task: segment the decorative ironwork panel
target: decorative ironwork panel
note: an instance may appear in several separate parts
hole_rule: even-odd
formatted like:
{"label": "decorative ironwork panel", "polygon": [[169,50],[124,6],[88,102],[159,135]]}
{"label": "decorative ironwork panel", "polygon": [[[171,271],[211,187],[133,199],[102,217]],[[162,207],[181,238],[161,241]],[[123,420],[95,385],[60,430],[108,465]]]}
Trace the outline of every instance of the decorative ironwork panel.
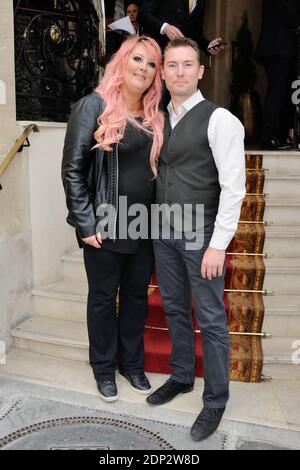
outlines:
{"label": "decorative ironwork panel", "polygon": [[66,122],[71,111],[71,104],[92,91],[98,81],[100,67],[99,62],[99,19],[91,0],[14,0],[15,47],[16,92],[17,120],[51,121]]}

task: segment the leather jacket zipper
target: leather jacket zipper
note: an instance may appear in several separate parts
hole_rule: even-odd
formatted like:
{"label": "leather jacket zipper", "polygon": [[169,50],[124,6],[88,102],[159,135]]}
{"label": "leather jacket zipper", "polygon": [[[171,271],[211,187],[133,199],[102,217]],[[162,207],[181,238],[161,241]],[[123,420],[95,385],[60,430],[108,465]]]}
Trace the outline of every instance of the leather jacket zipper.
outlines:
{"label": "leather jacket zipper", "polygon": [[118,213],[119,204],[118,197],[118,193],[119,175],[119,160],[118,149],[119,143],[117,143],[116,146],[116,154],[115,152],[116,160],[116,185],[115,189],[116,201],[116,207],[114,224],[113,237],[114,242],[116,239],[116,228]]}

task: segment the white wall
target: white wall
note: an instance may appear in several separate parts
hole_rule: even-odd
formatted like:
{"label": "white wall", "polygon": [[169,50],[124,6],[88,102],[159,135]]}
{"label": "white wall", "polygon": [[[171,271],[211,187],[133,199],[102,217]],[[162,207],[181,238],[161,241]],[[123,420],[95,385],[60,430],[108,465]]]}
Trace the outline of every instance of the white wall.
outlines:
{"label": "white wall", "polygon": [[[29,180],[29,197],[33,271],[34,286],[39,286],[45,283],[57,280],[62,276],[60,259],[66,250],[76,246],[76,240],[73,229],[68,226],[65,220],[67,213],[63,188],[61,180],[61,164],[63,145],[66,128],[66,123],[51,123],[36,123],[39,127],[40,132],[31,134],[30,139],[28,176]],[[24,127],[29,123],[17,123]]]}
{"label": "white wall", "polygon": [[[5,342],[7,350],[11,345],[10,329],[31,313],[31,298],[32,276],[30,226],[29,218],[28,156],[25,151],[17,155],[0,180],[3,189],[0,193],[0,340]],[[13,21],[13,0],[0,0],[0,79],[2,94],[0,101],[0,163],[19,135],[16,126],[15,103],[14,40]]]}

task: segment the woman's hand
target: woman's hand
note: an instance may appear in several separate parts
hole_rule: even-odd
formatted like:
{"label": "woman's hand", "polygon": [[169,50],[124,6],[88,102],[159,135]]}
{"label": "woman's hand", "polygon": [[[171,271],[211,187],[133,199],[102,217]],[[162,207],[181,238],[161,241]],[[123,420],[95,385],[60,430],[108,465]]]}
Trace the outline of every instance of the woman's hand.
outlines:
{"label": "woman's hand", "polygon": [[92,246],[97,249],[100,249],[102,244],[102,240],[100,232],[99,232],[95,235],[90,237],[84,238],[82,238],[82,239],[84,243]]}

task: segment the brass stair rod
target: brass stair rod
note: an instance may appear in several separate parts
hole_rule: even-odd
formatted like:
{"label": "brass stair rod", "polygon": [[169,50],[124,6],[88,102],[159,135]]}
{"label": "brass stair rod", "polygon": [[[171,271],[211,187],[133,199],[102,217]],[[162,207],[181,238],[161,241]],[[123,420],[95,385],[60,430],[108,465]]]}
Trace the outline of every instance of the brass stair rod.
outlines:
{"label": "brass stair rod", "polygon": [[229,252],[225,254],[228,255],[233,256],[253,256],[251,257],[257,256],[265,258],[266,259],[275,257],[274,256],[274,254],[268,253],[231,253]]}
{"label": "brass stair rod", "polygon": [[[238,332],[229,332],[230,335],[235,336],[244,336],[261,337],[266,339],[271,337],[273,336],[269,333],[263,332],[265,333],[256,333]],[[159,331],[168,331],[168,328],[162,327],[155,327],[147,325],[144,328]],[[194,330],[195,333],[200,334],[201,334],[201,330]]]}
{"label": "brass stair rod", "polygon": [[242,224],[261,224],[266,226],[270,226],[274,224],[273,221],[245,221],[241,220],[237,223]]}
{"label": "brass stair rod", "polygon": [[233,292],[244,293],[257,293],[262,294],[267,296],[268,295],[273,295],[274,293],[273,291],[265,290],[249,290],[229,289],[225,289],[224,292],[230,292],[235,293]]}
{"label": "brass stair rod", "polygon": [[270,376],[266,376],[262,374],[261,377],[261,381],[264,382],[268,382],[273,380],[274,379]]}
{"label": "brass stair rod", "polygon": [[262,196],[266,198],[268,198],[271,196],[267,193],[246,193],[245,197],[250,196]]}
{"label": "brass stair rod", "polygon": [[252,168],[246,168],[246,172],[260,172],[262,173],[271,171],[269,170],[271,169],[263,168],[258,169]]}
{"label": "brass stair rod", "polygon": [[[273,295],[274,292],[273,291],[265,290],[248,290],[230,289],[225,289],[224,292],[230,292],[235,293],[233,292],[242,293],[259,293],[265,295]],[[159,289],[159,286],[157,285],[148,284],[148,288],[153,289]]]}

